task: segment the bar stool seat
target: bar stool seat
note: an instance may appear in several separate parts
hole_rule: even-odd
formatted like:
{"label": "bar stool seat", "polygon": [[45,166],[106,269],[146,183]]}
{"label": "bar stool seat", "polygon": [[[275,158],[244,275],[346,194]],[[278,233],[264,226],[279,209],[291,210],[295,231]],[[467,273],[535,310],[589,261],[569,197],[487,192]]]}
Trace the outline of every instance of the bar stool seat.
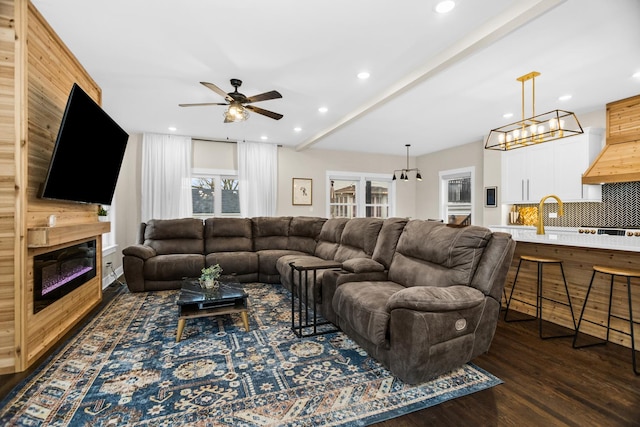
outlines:
{"label": "bar stool seat", "polygon": [[[636,375],[640,375],[637,365],[636,358],[634,326],[632,307],[631,278],[640,278],[640,270],[630,269],[626,268],[610,267],[594,265],[593,272],[585,298],[584,304],[582,308],[573,342],[573,348],[582,348],[597,345],[602,345],[608,343],[610,330],[629,336],[631,340],[631,345],[633,370]],[[606,339],[603,341],[589,344],[577,345],[579,332],[582,322],[587,322],[598,326],[605,327],[599,323],[588,319],[584,319],[584,314],[589,300],[595,277],[597,273],[610,275],[609,298],[606,332]],[[623,317],[611,314],[612,304],[613,288],[616,277],[626,277],[629,319]],[[622,320],[628,320],[630,332],[618,330],[611,327],[611,318],[613,317]]]}
{"label": "bar stool seat", "polygon": [[[514,280],[508,300],[504,318],[505,322],[510,322],[534,320],[538,320],[539,337],[542,339],[569,337],[575,336],[576,326],[574,313],[563,267],[562,261],[556,258],[528,255],[521,255]],[[551,301],[555,303],[569,307],[574,328],[573,333],[548,336],[543,336],[542,319],[543,321],[543,300]],[[523,261],[534,262],[537,264],[537,279],[536,302],[535,304],[515,298],[513,296],[521,266]],[[555,265],[559,265],[567,298],[567,302],[552,299],[545,296],[543,290],[543,265]],[[516,319],[508,320],[509,309],[512,299],[528,305],[536,307],[536,316],[532,319]]]}

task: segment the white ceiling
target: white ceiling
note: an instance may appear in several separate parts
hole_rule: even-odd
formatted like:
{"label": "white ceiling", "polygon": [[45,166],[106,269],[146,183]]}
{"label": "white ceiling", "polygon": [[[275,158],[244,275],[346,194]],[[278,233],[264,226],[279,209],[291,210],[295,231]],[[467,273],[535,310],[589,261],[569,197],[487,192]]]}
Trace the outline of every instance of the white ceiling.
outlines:
{"label": "white ceiling", "polygon": [[[536,114],[559,108],[581,113],[603,110],[606,103],[640,94],[640,79],[631,76],[640,71],[640,0],[456,0],[456,8],[446,16],[434,13],[435,0],[269,0],[216,1],[208,0],[31,0],[103,90],[103,108],[128,132],[172,133],[167,128],[175,125],[177,134],[202,138],[259,141],[264,134],[270,142],[303,149],[314,148],[405,155],[404,144],[411,143],[411,155],[420,155],[483,139],[490,129],[521,119],[521,84],[515,79],[531,71],[542,72],[536,81]],[[223,98],[198,83],[208,81],[230,93],[230,78],[242,79],[241,93],[250,96],[276,89],[284,98],[260,102],[256,106],[285,115],[278,121],[253,113],[244,123],[223,123],[224,106],[178,107],[179,103],[223,102]],[[526,116],[531,116],[530,86],[526,86]],[[370,71],[369,80],[357,80],[358,71]],[[562,103],[557,97],[571,93],[572,99]],[[515,113],[511,120],[502,117],[505,112]],[[324,115],[317,111],[322,105],[329,109]]]}

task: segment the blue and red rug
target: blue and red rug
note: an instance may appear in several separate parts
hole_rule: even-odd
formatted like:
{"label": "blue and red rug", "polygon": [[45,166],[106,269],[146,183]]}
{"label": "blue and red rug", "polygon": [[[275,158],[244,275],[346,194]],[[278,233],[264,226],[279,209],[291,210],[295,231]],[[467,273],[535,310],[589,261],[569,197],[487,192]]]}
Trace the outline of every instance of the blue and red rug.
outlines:
{"label": "blue and red rug", "polygon": [[290,293],[279,285],[247,284],[245,288],[250,300],[250,332],[245,331],[239,314],[188,320],[181,342],[175,343],[177,320],[176,291],[131,294],[125,290],[118,295],[75,336],[0,402],[0,425],[23,426],[300,426],[364,426],[425,408],[499,384],[499,379],[473,365],[469,364],[424,384],[410,386],[397,379],[346,336],[339,332],[299,340],[290,330]]}

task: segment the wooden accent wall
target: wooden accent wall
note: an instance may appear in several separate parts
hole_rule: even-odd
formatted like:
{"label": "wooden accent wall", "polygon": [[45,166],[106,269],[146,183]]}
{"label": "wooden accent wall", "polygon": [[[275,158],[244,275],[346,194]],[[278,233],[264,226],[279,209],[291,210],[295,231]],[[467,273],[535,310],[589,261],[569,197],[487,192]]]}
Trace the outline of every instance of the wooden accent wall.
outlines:
{"label": "wooden accent wall", "polygon": [[[517,242],[516,249],[505,287],[508,297],[510,293],[521,254],[556,258],[562,260],[574,312],[576,324],[583,306],[590,279],[593,273],[592,265],[637,269],[640,264],[640,253],[534,243]],[[597,273],[585,317],[602,325],[606,325],[609,293],[610,276]],[[530,303],[535,305],[537,272],[536,263],[523,262],[513,297]],[[612,313],[620,318],[613,318],[611,325],[616,329],[629,332],[626,278],[616,278],[612,308]],[[545,296],[560,301],[566,301],[560,268],[556,265],[543,266],[543,287]],[[543,303],[543,319],[569,328],[573,325],[569,308],[546,300]],[[585,322],[579,329],[589,335],[604,338],[606,334],[605,328]],[[632,279],[633,306],[636,313],[640,313],[640,279]],[[509,307],[535,317],[535,307],[514,300]],[[610,341],[630,348],[631,344],[629,336],[612,331],[610,335]],[[636,330],[640,330],[640,315],[635,314]],[[636,334],[636,346],[640,345],[640,334]]]}
{"label": "wooden accent wall", "polygon": [[[101,90],[32,4],[23,0],[0,0],[0,374],[22,371],[32,364],[49,349],[56,345],[62,336],[99,303],[102,297],[101,235],[109,227],[97,221],[97,206],[38,199],[38,193],[44,180],[68,96],[75,81],[97,102],[101,104]],[[96,239],[98,257],[96,277],[37,314],[33,314],[33,256],[90,239]],[[29,242],[29,237],[41,233],[51,214],[56,214],[58,230],[52,234],[55,238],[38,245]]]}
{"label": "wooden accent wall", "polygon": [[19,250],[18,228],[16,218],[17,201],[16,196],[16,178],[19,148],[17,133],[15,99],[16,84],[15,77],[16,45],[14,31],[15,14],[13,0],[0,0],[0,373],[14,372],[16,365],[14,352],[17,333],[16,322],[16,288],[19,260],[16,255]]}

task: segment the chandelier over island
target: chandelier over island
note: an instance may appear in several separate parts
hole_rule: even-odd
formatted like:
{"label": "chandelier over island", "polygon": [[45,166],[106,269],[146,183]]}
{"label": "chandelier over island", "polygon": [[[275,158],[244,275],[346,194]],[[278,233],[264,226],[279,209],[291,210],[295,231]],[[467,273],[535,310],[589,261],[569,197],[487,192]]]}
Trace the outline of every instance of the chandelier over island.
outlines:
{"label": "chandelier over island", "polygon": [[[504,151],[525,147],[572,136],[583,133],[583,130],[575,114],[571,112],[562,110],[555,110],[539,115],[535,115],[535,77],[540,76],[539,72],[534,71],[517,78],[522,83],[522,120],[491,130],[485,144],[485,149],[499,150]],[[528,79],[532,81],[532,117],[525,118],[525,83]]]}

